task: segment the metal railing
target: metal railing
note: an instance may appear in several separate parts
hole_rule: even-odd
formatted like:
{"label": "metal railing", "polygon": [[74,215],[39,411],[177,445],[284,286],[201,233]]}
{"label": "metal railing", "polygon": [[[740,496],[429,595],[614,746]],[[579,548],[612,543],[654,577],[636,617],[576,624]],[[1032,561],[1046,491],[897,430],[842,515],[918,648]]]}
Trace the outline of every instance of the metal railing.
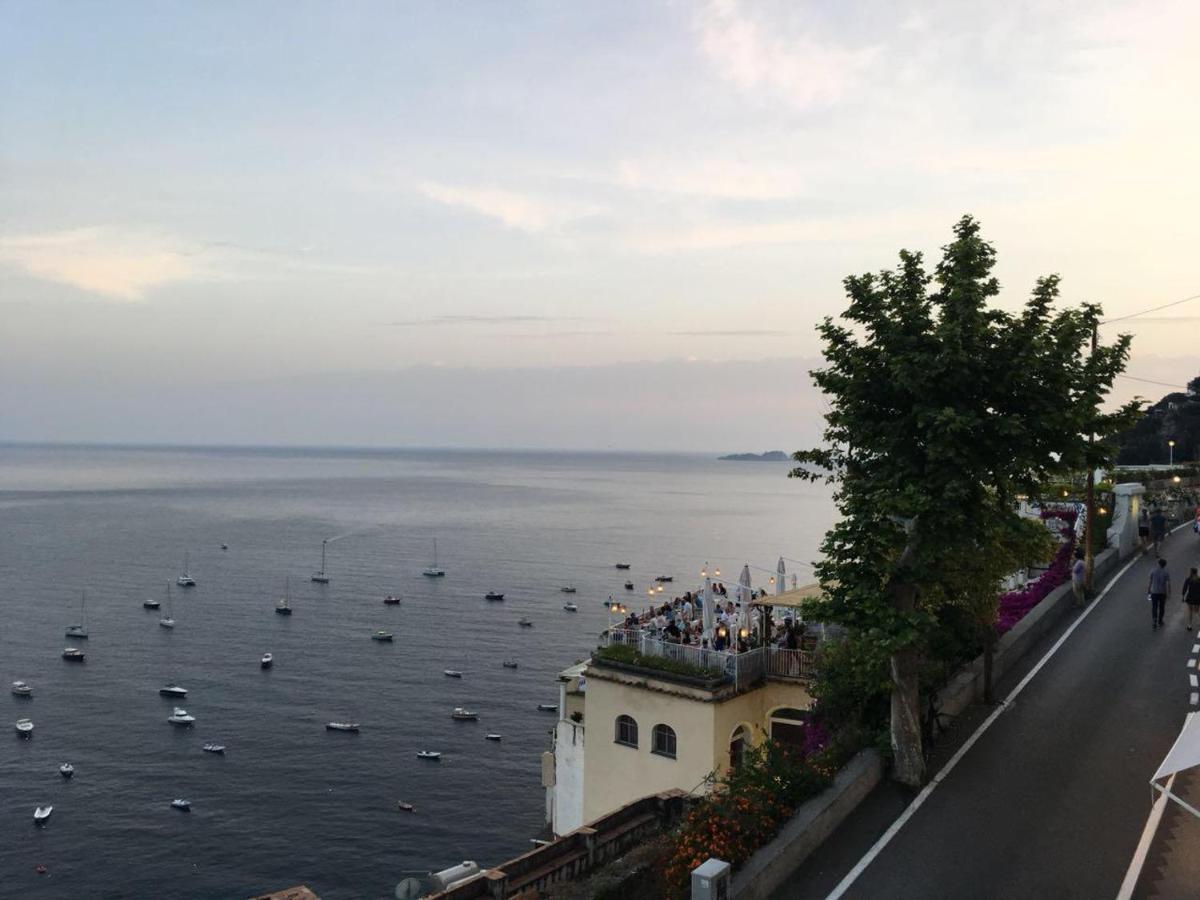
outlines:
{"label": "metal railing", "polygon": [[788,679],[809,680],[816,674],[815,653],[811,650],[770,647],[767,650],[767,677]]}
{"label": "metal railing", "polygon": [[713,650],[697,646],[663,641],[650,631],[639,629],[613,628],[608,631],[600,643],[605,646],[632,646],[643,656],[666,658],[690,665],[702,670],[725,676],[739,691],[765,678],[809,680],[816,674],[815,653],[807,649],[793,650],[775,647],[758,647],[743,653]]}

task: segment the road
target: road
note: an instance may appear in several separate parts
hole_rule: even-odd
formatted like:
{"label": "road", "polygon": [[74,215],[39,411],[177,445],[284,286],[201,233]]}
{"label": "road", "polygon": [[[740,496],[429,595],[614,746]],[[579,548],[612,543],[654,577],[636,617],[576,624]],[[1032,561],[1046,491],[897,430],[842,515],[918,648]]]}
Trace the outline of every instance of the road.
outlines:
{"label": "road", "polygon": [[[1148,780],[1171,745],[1192,705],[1193,647],[1200,638],[1184,628],[1185,613],[1177,587],[1200,556],[1200,540],[1187,528],[1170,536],[1164,550],[1176,591],[1167,604],[1165,627],[1152,630],[1146,585],[1152,561],[1145,556],[1133,564],[1003,714],[999,717],[843,895],[848,898],[1115,898],[1145,825],[1151,801]],[[893,785],[884,785],[805,863],[777,898],[825,897],[895,819],[911,797]],[[1023,662],[1025,670],[1048,649],[1052,635]],[[975,720],[982,720],[987,710],[975,709]]]}

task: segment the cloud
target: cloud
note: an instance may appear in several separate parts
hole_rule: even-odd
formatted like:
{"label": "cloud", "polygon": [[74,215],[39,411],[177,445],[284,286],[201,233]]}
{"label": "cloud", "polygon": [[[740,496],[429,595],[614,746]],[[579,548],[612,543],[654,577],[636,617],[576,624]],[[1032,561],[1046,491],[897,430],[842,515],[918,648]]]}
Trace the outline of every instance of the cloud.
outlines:
{"label": "cloud", "polygon": [[457,186],[434,182],[422,182],[416,187],[426,197],[444,205],[464,209],[498,221],[507,227],[531,234],[538,234],[556,229],[568,223],[598,212],[600,208],[571,201],[551,200],[527,193],[492,187]]}
{"label": "cloud", "polygon": [[794,335],[794,331],[775,329],[750,329],[734,330],[708,329],[706,330],[682,331],[666,332],[670,336],[693,337],[781,337]]}
{"label": "cloud", "polygon": [[115,300],[134,301],[142,299],[148,291],[163,285],[190,279],[196,274],[197,264],[176,241],[159,234],[97,227],[89,227],[0,238],[0,263],[20,269],[37,278],[68,285]]}
{"label": "cloud", "polygon": [[879,48],[871,47],[851,49],[832,43],[822,43],[806,34],[787,36],[775,27],[769,30],[743,12],[737,0],[714,0],[698,18],[699,48],[718,74],[744,91],[760,97],[776,96],[799,108],[829,106],[849,92],[875,59]]}
{"label": "cloud", "polygon": [[720,199],[751,200],[771,200],[800,197],[807,192],[806,180],[793,165],[786,165],[760,160],[752,163],[739,160],[708,159],[690,162],[678,159],[624,160],[618,165],[616,183],[623,188]]}
{"label": "cloud", "polygon": [[385,324],[392,326],[446,326],[468,324],[499,325],[523,323],[577,321],[585,317],[529,315],[516,314],[508,315],[444,315],[425,318],[393,321]]}

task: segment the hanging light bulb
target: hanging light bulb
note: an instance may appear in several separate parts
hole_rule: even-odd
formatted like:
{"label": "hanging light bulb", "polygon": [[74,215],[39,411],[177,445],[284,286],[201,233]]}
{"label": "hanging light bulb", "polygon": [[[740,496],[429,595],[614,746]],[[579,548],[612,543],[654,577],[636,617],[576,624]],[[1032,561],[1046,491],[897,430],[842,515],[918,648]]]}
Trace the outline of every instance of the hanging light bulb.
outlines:
{"label": "hanging light bulb", "polygon": [[720,577],[721,573],[719,569],[720,568],[716,569],[714,573],[715,577]]}

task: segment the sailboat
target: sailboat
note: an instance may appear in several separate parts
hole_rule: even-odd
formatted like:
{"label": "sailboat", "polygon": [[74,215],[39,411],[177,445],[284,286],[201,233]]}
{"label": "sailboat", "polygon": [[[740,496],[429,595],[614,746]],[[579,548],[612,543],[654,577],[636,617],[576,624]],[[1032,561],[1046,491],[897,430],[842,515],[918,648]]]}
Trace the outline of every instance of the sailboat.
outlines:
{"label": "sailboat", "polygon": [[167,604],[167,614],[159,622],[160,626],[167,628],[174,628],[175,624],[172,611],[172,596],[169,581],[166,588]]}
{"label": "sailboat", "polygon": [[433,541],[433,564],[423,570],[423,575],[429,577],[444,577],[445,571],[438,566],[437,547],[436,537]]}
{"label": "sailboat", "polygon": [[196,586],[196,580],[189,574],[190,562],[189,553],[185,550],[185,558],[182,572],[175,581],[180,587],[192,587]]}
{"label": "sailboat", "polygon": [[86,591],[81,594],[81,624],[74,624],[68,626],[65,633],[67,637],[86,639],[88,638],[88,632],[86,628],[86,616],[85,612],[86,596]]}
{"label": "sailboat", "polygon": [[285,596],[276,603],[275,613],[282,615],[291,615],[292,611],[290,604],[290,577],[285,579]]}
{"label": "sailboat", "polygon": [[329,583],[330,579],[325,570],[326,560],[326,550],[328,539],[322,541],[322,550],[321,565],[320,569],[311,576],[311,581],[316,583],[323,584]]}

